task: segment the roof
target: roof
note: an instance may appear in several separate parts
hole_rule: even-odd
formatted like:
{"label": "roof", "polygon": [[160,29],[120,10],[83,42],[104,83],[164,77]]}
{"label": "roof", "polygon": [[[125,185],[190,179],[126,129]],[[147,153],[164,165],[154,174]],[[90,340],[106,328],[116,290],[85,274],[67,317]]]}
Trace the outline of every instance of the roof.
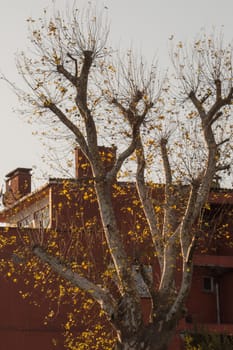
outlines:
{"label": "roof", "polygon": [[[44,197],[48,193],[49,189],[57,185],[61,185],[65,182],[69,182],[70,184],[74,184],[80,182],[76,180],[78,179],[70,178],[49,178],[49,181],[39,188],[32,192],[31,192],[24,196],[20,198],[11,205],[7,207],[0,211],[0,222],[5,222],[15,211],[17,208],[17,211],[29,206],[30,205],[40,199]],[[22,169],[28,169],[26,168],[18,168],[15,170]],[[11,172],[14,173],[14,171]]]}
{"label": "roof", "polygon": [[[17,201],[7,208],[4,208],[0,213],[0,222],[5,222],[2,220],[6,220],[7,217],[11,216],[12,212],[16,208],[20,209],[26,205],[29,205],[36,201],[44,196],[47,190],[53,186],[60,185],[65,182],[69,182],[71,184],[79,184],[86,180],[91,180],[86,178],[79,179],[75,178],[49,178],[49,181],[41,187],[17,200]],[[210,204],[228,204],[233,205],[233,189],[228,189],[214,188],[210,190],[209,199]],[[29,168],[17,168],[5,176],[10,177],[15,173],[16,175],[18,171],[27,173],[32,170]],[[121,186],[131,186],[135,185],[135,182],[125,181],[121,182],[121,181],[117,183]],[[164,186],[162,184],[158,184],[160,189]]]}
{"label": "roof", "polygon": [[27,174],[31,172],[32,170],[32,168],[23,168],[19,167],[15,169],[7,174],[6,173],[6,178],[9,178],[20,173],[24,173]]}
{"label": "roof", "polygon": [[0,211],[0,222],[4,222],[8,219],[7,218],[11,216],[14,211],[15,213],[15,208],[25,207],[26,203],[28,205],[35,201],[44,196],[45,191],[49,188],[49,183],[46,183],[45,185],[38,189],[22,197],[13,203],[13,204],[6,208]]}

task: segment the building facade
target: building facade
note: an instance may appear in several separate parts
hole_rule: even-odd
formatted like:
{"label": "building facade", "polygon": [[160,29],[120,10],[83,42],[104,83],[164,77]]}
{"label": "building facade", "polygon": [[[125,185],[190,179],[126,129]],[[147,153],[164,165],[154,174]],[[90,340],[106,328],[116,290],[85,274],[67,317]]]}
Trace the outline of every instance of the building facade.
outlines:
{"label": "building facade", "polygon": [[[35,236],[58,232],[60,242],[65,248],[70,238],[74,233],[78,235],[80,245],[69,249],[69,258],[83,264],[80,256],[81,246],[88,250],[90,265],[94,263],[96,271],[100,271],[99,276],[110,262],[105,255],[106,251],[97,203],[94,191],[92,174],[90,166],[81,151],[77,149],[75,153],[76,165],[75,179],[51,179],[42,187],[31,193],[31,169],[25,168],[18,168],[6,175],[6,188],[3,198],[4,209],[0,213],[1,230],[2,236],[14,236],[19,237],[29,231]],[[199,234],[194,259],[194,270],[192,286],[186,305],[186,313],[177,328],[177,334],[172,345],[172,350],[179,350],[184,349],[183,339],[186,333],[203,328],[211,332],[233,334],[233,301],[231,294],[233,283],[233,191],[214,188],[210,193],[208,205],[202,211],[203,217],[200,224],[197,228]],[[42,294],[37,294],[40,301],[39,307],[22,298],[19,292],[24,289],[25,280],[20,280],[16,283],[6,276],[1,276],[0,327],[1,341],[4,346],[4,350],[12,350],[16,348],[20,350],[55,349],[60,350],[65,349],[63,334],[64,316],[69,308],[65,302],[52,322],[45,322],[49,307],[49,300],[45,301]],[[126,182],[115,183],[114,205],[127,251],[132,261],[136,261],[140,254],[140,259],[150,268],[155,280],[158,273],[157,265],[146,236],[146,223],[138,204],[136,189],[134,183]],[[147,322],[150,309],[150,304],[146,289],[140,276],[136,272],[137,283],[142,300],[145,322]],[[115,156],[114,152],[101,148],[102,156],[107,166],[111,166]],[[13,260],[17,265],[17,259],[10,250],[6,252],[3,248],[0,252],[2,259]],[[162,187],[158,185],[156,198],[162,200],[163,194]],[[145,232],[143,241],[140,240],[141,232]],[[178,270],[176,278],[179,282],[180,275]],[[78,330],[85,330],[85,323]],[[73,230],[78,227],[78,232]]]}

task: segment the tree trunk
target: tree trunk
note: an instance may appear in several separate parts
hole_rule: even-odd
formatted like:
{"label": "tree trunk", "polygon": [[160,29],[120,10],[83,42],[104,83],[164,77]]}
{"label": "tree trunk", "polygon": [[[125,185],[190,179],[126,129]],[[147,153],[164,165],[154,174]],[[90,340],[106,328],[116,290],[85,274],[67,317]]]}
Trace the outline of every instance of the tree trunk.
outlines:
{"label": "tree trunk", "polygon": [[173,337],[175,333],[175,327],[169,327],[168,325],[161,330],[156,327],[152,324],[148,324],[150,325],[144,327],[139,333],[135,334],[129,338],[125,338],[120,342],[116,343],[114,350],[167,350]]}
{"label": "tree trunk", "polygon": [[158,343],[156,344],[146,345],[142,342],[135,342],[132,340],[130,341],[126,341],[123,343],[115,345],[117,346],[113,349],[116,350],[166,350],[168,349],[168,345]]}

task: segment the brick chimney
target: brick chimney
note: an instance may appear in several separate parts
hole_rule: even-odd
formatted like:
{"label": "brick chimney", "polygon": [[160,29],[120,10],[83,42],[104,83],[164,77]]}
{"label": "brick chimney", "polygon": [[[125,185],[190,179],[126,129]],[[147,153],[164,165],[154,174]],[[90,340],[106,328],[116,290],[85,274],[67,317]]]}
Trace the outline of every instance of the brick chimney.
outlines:
{"label": "brick chimney", "polygon": [[[89,178],[93,177],[92,170],[90,164],[88,160],[82,151],[79,147],[75,147],[75,177],[78,179],[86,178],[90,177]],[[99,146],[98,149],[99,149],[99,153],[103,162],[103,164],[106,170],[107,171],[111,170],[114,164],[116,157],[116,149],[115,147],[111,147]]]}
{"label": "brick chimney", "polygon": [[31,191],[31,170],[33,169],[27,168],[17,168],[6,175],[6,188],[5,192],[3,196],[3,204],[7,207],[8,207],[22,197],[30,193]]}

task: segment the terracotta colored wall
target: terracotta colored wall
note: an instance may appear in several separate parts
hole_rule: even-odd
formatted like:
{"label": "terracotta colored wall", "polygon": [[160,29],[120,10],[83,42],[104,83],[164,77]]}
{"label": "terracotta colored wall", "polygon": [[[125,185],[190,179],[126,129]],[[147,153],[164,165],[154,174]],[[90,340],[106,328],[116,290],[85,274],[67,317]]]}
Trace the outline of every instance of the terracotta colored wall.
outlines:
{"label": "terracotta colored wall", "polygon": [[[0,318],[0,330],[4,344],[4,350],[16,350],[16,344],[18,350],[53,350],[56,342],[55,350],[63,350],[63,342],[60,329],[62,318],[55,321],[48,328],[43,325],[44,316],[48,310],[48,304],[42,303],[40,308],[36,308],[32,305],[28,304],[28,300],[22,300],[17,291],[19,286],[6,281],[2,279],[0,282],[0,314],[5,316]],[[86,232],[93,233],[97,234],[92,236],[92,242],[88,241],[84,239],[84,244],[91,243],[95,250],[96,261],[99,268],[103,267],[103,262],[102,258],[105,251],[103,244],[104,240],[103,236],[97,236],[101,233],[96,201],[85,200],[85,187],[81,182],[82,192],[71,191],[67,194],[64,185],[54,187],[54,191],[52,200],[53,204],[53,228],[59,228],[62,236],[66,232],[62,230],[67,228],[67,224],[75,223],[84,234],[83,237],[86,238]],[[155,260],[150,258],[150,247],[146,238],[143,244],[138,239],[136,228],[138,220],[141,222],[137,232],[142,233],[146,225],[136,204],[133,209],[127,193],[134,194],[136,200],[135,187],[128,187],[122,192],[121,196],[114,199],[116,212],[119,219],[121,231],[126,243],[128,254],[133,258],[137,257],[138,253],[147,262],[152,262],[155,266]],[[211,274],[209,268],[197,268],[196,266],[195,270],[191,292],[187,302],[188,313],[192,318],[193,323],[198,322],[212,323],[216,322],[216,297],[215,293],[207,293],[203,291],[203,277]],[[232,322],[233,308],[231,301],[232,282],[233,278],[232,273],[225,275],[222,281],[220,292],[222,308],[222,319],[226,322]],[[150,303],[148,299],[142,300],[144,311],[144,319],[147,320],[150,309]],[[97,216],[97,223],[90,230],[82,225],[92,219]],[[180,338],[176,337],[171,350],[180,350]],[[80,215],[80,208],[82,208],[84,214]],[[133,232],[129,235],[124,235],[131,230]],[[158,270],[156,267],[153,273],[157,274]]]}
{"label": "terracotta colored wall", "polygon": [[203,290],[203,276],[209,276],[210,272],[208,268],[200,268],[196,267],[194,272],[191,290],[186,304],[188,311],[188,318],[193,324],[198,323],[214,323],[217,321],[216,300],[216,292],[207,292]]}
{"label": "terracotta colored wall", "polygon": [[225,271],[225,272],[222,276],[219,283],[220,287],[219,293],[220,295],[220,308],[221,322],[224,323],[233,323],[233,276],[233,272],[232,270],[230,271]]}
{"label": "terracotta colored wall", "polygon": [[63,340],[60,328],[58,324],[54,323],[49,326],[44,326],[44,318],[48,309],[48,305],[41,300],[41,306],[37,307],[29,303],[29,300],[24,300],[19,294],[20,285],[16,284],[1,277],[0,280],[0,348],[3,350],[43,350],[41,349],[50,350],[64,350]]}

